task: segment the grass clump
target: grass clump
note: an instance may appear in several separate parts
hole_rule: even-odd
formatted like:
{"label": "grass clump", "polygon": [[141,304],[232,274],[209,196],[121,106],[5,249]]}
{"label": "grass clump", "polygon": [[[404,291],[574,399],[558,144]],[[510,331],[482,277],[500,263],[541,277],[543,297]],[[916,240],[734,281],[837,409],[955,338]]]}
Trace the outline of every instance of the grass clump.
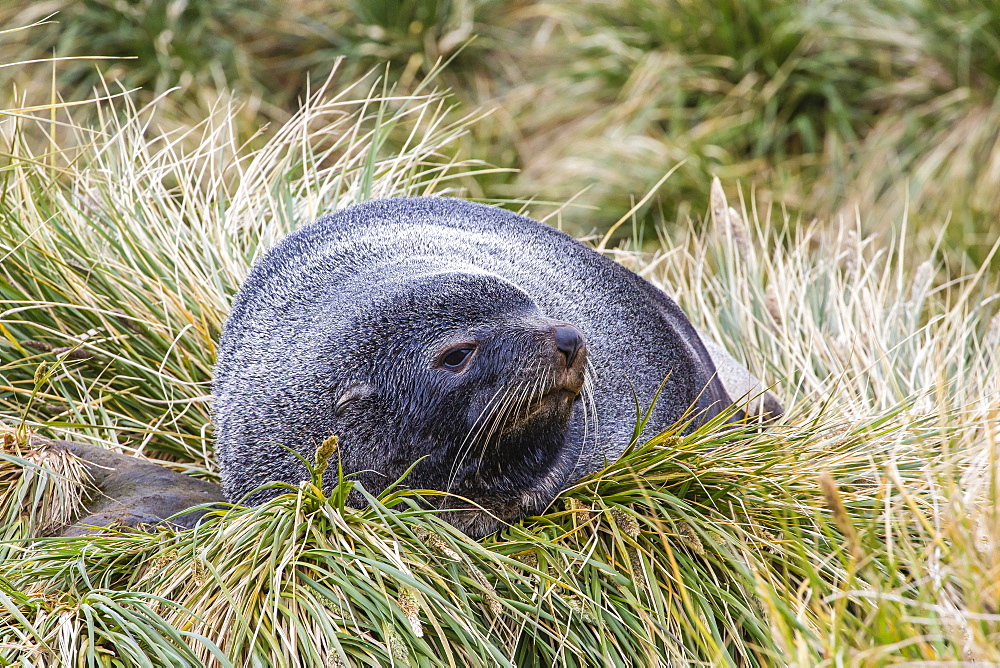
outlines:
{"label": "grass clump", "polygon": [[79,460],[60,449],[43,442],[34,443],[30,438],[19,438],[15,430],[0,430],[0,509],[4,513],[0,520],[3,531],[0,547],[0,559],[15,558],[19,551],[14,541],[50,534],[72,522],[79,514],[90,492],[89,479]]}
{"label": "grass clump", "polygon": [[[37,456],[27,431],[81,439],[160,458],[181,471],[214,477],[206,401],[214,344],[227,304],[254,257],[293,228],[328,210],[372,197],[448,192],[449,179],[479,168],[446,157],[468,125],[448,122],[439,95],[328,87],[258,147],[238,144],[226,108],[184,134],[156,129],[156,106],[137,110],[124,97],[97,127],[78,123],[55,101],[39,115],[24,107],[5,112],[7,155],[0,206],[0,417],[13,428],[0,468],[4,560],[0,565],[0,660],[13,664],[262,665],[660,665],[671,662],[749,665],[871,663],[905,660],[997,660],[999,590],[995,587],[996,485],[1000,322],[994,280],[985,269],[942,280],[947,266],[940,255],[914,267],[905,244],[883,245],[852,226],[830,231],[727,200],[720,182],[711,187],[711,222],[703,229],[663,233],[652,256],[625,247],[606,252],[670,291],[696,322],[772,383],[790,410],[782,423],[761,434],[666,434],[633,446],[618,463],[568,489],[547,514],[475,543],[394,492],[357,511],[344,506],[349,478],[324,495],[316,478],[258,508],[231,508],[192,531],[112,532],[86,538],[39,538],[45,523],[24,515],[42,480],[74,480],[73,463]],[[23,139],[34,122],[68,137],[42,151]],[[55,508],[72,508],[79,484],[57,484],[43,492]]]}
{"label": "grass clump", "polygon": [[[362,512],[343,507],[348,480],[325,497],[316,481],[258,508],[236,509],[191,532],[141,534],[38,541],[20,560],[0,567],[0,578],[28,595],[12,612],[44,614],[68,608],[87,619],[86,629],[65,640],[62,656],[88,656],[88,651],[169,656],[180,662],[192,651],[201,662],[238,665],[269,664],[281,658],[290,665],[375,665],[403,664],[591,665],[609,656],[614,665],[659,665],[663,660],[768,665],[783,651],[771,636],[771,605],[778,619],[800,633],[819,635],[812,612],[799,616],[783,606],[799,583],[813,577],[828,584],[851,577],[835,530],[813,516],[821,500],[811,475],[797,484],[786,475],[804,462],[795,450],[764,441],[751,448],[702,433],[687,438],[665,435],[636,449],[605,472],[577,485],[549,515],[477,544],[422,511],[390,512],[399,496],[375,500]],[[809,456],[811,465],[834,471],[841,482],[870,476],[871,438],[838,438]],[[22,623],[10,629],[4,641],[31,634],[43,648],[58,628]],[[55,658],[38,647],[38,657]]]}

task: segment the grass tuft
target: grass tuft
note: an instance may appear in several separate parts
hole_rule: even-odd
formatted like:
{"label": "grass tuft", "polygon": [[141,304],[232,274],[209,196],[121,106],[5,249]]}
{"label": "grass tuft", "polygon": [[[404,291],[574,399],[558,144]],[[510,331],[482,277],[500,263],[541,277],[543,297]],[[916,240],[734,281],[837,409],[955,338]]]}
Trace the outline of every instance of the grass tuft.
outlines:
{"label": "grass tuft", "polygon": [[[980,265],[993,245],[1000,207],[997,92],[1000,81],[1000,6],[991,0],[884,0],[795,2],[791,0],[652,1],[466,0],[385,0],[331,4],[309,0],[191,3],[184,0],[88,1],[53,0],[43,3],[6,3],[1,10],[0,54],[0,77],[0,98],[9,106],[56,92],[74,104],[100,89],[135,91],[141,107],[158,98],[160,122],[178,129],[194,125],[238,99],[229,125],[237,144],[262,141],[285,124],[310,95],[311,83],[333,76],[343,85],[387,72],[400,93],[413,94],[430,75],[455,92],[452,122],[484,107],[493,113],[445,152],[477,156],[508,170],[465,175],[461,185],[480,198],[550,201],[567,226],[584,233],[616,221],[671,168],[681,168],[637,214],[651,237],[662,207],[668,220],[682,222],[706,209],[708,179],[741,180],[760,202],[780,202],[803,219],[854,220],[860,210],[863,231],[894,235],[910,210],[930,221],[907,234],[923,252],[934,247],[946,219],[943,248],[960,272]],[[406,140],[389,137],[388,146],[400,151]]]}
{"label": "grass tuft", "polygon": [[[89,494],[89,477],[78,459],[65,450],[44,442],[34,443],[31,437],[20,438],[14,429],[6,430],[0,424],[0,509],[3,513],[0,524],[3,529],[3,541],[10,541],[46,535],[68,524],[79,515]],[[16,545],[7,543],[0,545],[1,558],[14,558],[19,551]]]}

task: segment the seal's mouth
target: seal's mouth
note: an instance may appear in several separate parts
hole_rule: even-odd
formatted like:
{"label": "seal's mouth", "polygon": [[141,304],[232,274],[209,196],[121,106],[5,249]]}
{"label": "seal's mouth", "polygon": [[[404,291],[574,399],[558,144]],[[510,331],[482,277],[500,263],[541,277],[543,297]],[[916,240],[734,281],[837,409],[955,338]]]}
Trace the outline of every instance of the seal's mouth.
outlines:
{"label": "seal's mouth", "polygon": [[495,533],[507,525],[527,517],[543,513],[558,495],[562,485],[557,485],[555,489],[535,488],[513,497],[489,496],[472,500],[451,496],[438,506],[441,510],[447,511],[441,517],[460,531],[476,539]]}
{"label": "seal's mouth", "polygon": [[583,390],[586,378],[587,350],[583,346],[569,366],[554,369],[553,377],[547,385],[540,388],[534,396],[526,401],[526,410],[520,416],[525,420],[544,412],[557,412],[570,409]]}
{"label": "seal's mouth", "polygon": [[563,388],[554,388],[544,393],[536,399],[531,400],[528,404],[526,411],[523,415],[523,422],[544,412],[551,411],[569,410],[580,393],[580,389],[561,387]]}

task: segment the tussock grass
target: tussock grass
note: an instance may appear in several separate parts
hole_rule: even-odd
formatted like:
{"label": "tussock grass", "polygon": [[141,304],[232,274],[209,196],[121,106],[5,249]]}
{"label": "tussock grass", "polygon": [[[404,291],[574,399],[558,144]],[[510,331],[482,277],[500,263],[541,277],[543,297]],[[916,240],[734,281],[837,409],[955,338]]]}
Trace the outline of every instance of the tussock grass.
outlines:
{"label": "tussock grass", "polygon": [[[623,214],[673,166],[684,164],[657,194],[670,221],[697,217],[709,206],[705,184],[713,176],[747,185],[759,203],[779,202],[806,220],[860,219],[864,233],[900,234],[899,222],[918,211],[920,225],[906,228],[922,252],[934,247],[942,223],[950,217],[942,249],[960,273],[981,264],[995,240],[1000,201],[997,92],[1000,81],[1000,6],[991,0],[888,0],[796,2],[792,0],[648,1],[386,0],[334,4],[306,0],[194,3],[181,0],[8,3],[0,8],[0,26],[23,26],[49,18],[43,26],[0,34],[0,62],[42,61],[0,69],[0,96],[47,96],[52,88],[70,100],[80,100],[105,78],[140,92],[143,104],[173,87],[180,89],[159,103],[163,123],[194,124],[238,94],[233,130],[239,144],[254,137],[267,121],[280,128],[308,95],[310,81],[324,81],[336,67],[340,82],[354,82],[370,71],[389,73],[401,91],[414,92],[431,72],[454,94],[454,120],[483,107],[493,112],[451,148],[518,172],[486,172],[461,180],[468,192],[480,197],[514,201],[529,195],[556,207],[575,199],[561,214],[565,224],[584,234],[596,226],[594,210],[610,223]],[[654,199],[638,216],[651,234],[658,217]]]}
{"label": "tussock grass", "polygon": [[[21,140],[27,124],[52,122],[25,110],[6,112],[8,159],[0,202],[0,415],[14,430],[2,458],[4,559],[0,566],[0,660],[17,665],[356,665],[652,665],[679,664],[873,664],[904,659],[997,661],[996,474],[999,403],[997,287],[985,271],[946,279],[938,256],[914,266],[902,241],[890,246],[860,235],[857,224],[833,231],[797,224],[751,202],[731,206],[718,182],[711,188],[711,223],[705,230],[663,233],[652,256],[625,247],[608,253],[670,290],[695,320],[772,383],[790,410],[782,423],[761,434],[667,433],[633,447],[619,462],[568,490],[548,512],[480,542],[470,541],[427,512],[410,508],[398,491],[357,512],[342,504],[352,480],[342,480],[328,498],[319,491],[319,475],[259,508],[232,508],[190,532],[113,533],[83,538],[34,538],[45,531],[30,515],[39,481],[73,479],[72,464],[38,455],[25,429],[161,457],[196,475],[213,475],[206,395],[215,338],[232,292],[258,252],[323,211],[371,197],[447,191],[450,177],[479,168],[443,157],[468,126],[446,121],[440,96],[321,88],[299,114],[257,147],[237,144],[226,108],[183,135],[156,131],[156,106],[136,110],[124,99],[93,128],[56,109],[61,130],[75,139],[40,153]],[[43,493],[53,507],[72,508],[79,485],[55,484]],[[406,150],[387,150],[389,136]]]}
{"label": "tussock grass", "polygon": [[0,508],[4,513],[0,525],[3,529],[3,542],[0,546],[0,559],[16,558],[20,551],[13,541],[49,534],[71,523],[81,512],[90,490],[89,479],[80,461],[65,451],[43,442],[32,443],[30,438],[19,438],[15,430],[0,431]]}

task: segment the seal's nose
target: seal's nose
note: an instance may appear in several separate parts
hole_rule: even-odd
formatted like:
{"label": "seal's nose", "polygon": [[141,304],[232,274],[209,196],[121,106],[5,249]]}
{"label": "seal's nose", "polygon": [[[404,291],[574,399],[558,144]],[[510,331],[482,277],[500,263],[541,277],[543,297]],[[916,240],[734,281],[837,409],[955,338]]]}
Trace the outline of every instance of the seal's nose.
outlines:
{"label": "seal's nose", "polygon": [[579,351],[584,345],[584,338],[582,332],[574,326],[566,324],[567,325],[557,325],[552,328],[557,349],[565,355],[566,359],[566,366],[571,367]]}

